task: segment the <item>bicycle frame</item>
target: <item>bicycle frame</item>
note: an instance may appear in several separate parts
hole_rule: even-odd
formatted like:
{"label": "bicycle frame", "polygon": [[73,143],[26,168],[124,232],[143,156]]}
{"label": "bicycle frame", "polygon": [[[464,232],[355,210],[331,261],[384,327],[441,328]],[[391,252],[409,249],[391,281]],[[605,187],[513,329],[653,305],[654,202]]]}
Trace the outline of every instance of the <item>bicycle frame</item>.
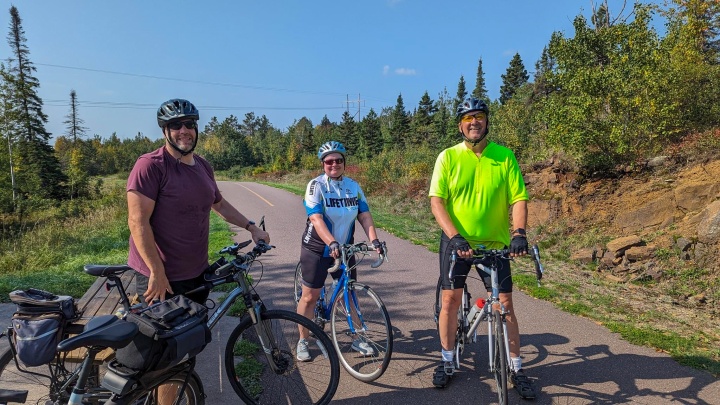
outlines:
{"label": "bicycle frame", "polygon": [[[341,271],[341,275],[333,290],[330,295],[330,300],[325,303],[325,288],[321,289],[318,301],[318,309],[321,313],[322,317],[325,322],[329,321],[331,314],[333,304],[341,290],[344,296],[344,303],[347,309],[354,308],[359,320],[363,331],[368,330],[365,323],[354,292],[349,290],[348,286],[350,279],[350,269],[347,265],[347,257],[343,248],[342,259],[340,266],[337,271]],[[349,328],[352,334],[356,333],[355,327],[352,321],[352,311],[348,310],[346,316]],[[352,298],[353,306],[349,305]]]}

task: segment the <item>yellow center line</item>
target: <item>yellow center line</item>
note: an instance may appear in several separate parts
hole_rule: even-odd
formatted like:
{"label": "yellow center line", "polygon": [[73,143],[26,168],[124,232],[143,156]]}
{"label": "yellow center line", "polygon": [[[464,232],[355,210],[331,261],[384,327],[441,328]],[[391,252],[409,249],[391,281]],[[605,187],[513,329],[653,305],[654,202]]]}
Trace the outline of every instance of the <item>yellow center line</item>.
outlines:
{"label": "yellow center line", "polygon": [[270,206],[275,206],[271,203],[266,199],[261,196],[260,195],[249,188],[243,185],[238,183],[238,185],[244,188],[252,193],[265,202]]}

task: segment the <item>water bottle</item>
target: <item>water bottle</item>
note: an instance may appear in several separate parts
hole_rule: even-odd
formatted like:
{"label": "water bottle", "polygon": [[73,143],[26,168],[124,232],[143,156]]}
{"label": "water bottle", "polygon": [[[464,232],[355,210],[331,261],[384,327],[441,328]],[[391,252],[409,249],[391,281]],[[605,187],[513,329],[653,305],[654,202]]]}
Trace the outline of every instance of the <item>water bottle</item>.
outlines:
{"label": "water bottle", "polygon": [[485,299],[481,298],[478,298],[475,303],[471,308],[468,315],[469,324],[472,325],[475,321],[476,317],[480,316],[482,313],[483,309],[485,305]]}

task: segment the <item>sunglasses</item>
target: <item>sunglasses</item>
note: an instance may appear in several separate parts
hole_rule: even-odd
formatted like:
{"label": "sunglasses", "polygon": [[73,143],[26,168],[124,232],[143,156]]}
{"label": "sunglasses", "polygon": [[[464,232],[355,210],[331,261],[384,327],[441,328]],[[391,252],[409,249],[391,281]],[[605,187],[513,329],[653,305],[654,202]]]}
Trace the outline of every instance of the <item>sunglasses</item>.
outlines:
{"label": "sunglasses", "polygon": [[340,158],[336,159],[327,159],[323,161],[324,164],[330,166],[334,164],[343,164],[345,160],[343,159],[345,158]]}
{"label": "sunglasses", "polygon": [[180,130],[183,126],[188,129],[196,129],[197,127],[197,122],[193,120],[188,120],[190,121],[179,121],[168,123],[166,126],[172,130]]}
{"label": "sunglasses", "polygon": [[486,118],[486,114],[482,111],[477,113],[463,116],[461,119],[462,122],[472,122],[474,118],[475,119],[478,119],[476,120],[481,121]]}

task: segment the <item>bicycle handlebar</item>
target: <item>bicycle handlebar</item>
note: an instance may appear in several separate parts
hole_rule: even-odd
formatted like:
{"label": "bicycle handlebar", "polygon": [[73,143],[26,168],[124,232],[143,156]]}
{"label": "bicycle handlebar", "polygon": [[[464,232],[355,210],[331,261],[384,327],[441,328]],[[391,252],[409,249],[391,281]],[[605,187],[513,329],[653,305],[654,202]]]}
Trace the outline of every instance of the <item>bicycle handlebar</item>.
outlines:
{"label": "bicycle handlebar", "polygon": [[[333,266],[328,269],[328,273],[333,273],[337,271],[342,263],[344,258],[349,257],[357,253],[362,252],[375,251],[375,247],[367,245],[367,242],[360,242],[355,244],[346,244],[340,245],[341,257],[336,258]],[[387,256],[387,247],[385,242],[381,242],[381,252],[379,255],[377,260],[371,264],[371,268],[378,268],[384,262],[388,261]]]}
{"label": "bicycle handlebar", "polygon": [[[480,260],[491,257],[512,260],[515,258],[510,256],[510,249],[486,249],[482,247],[477,249],[473,249],[472,252],[475,259],[472,265],[476,265]],[[538,285],[539,286],[544,273],[544,269],[541,262],[539,248],[537,244],[528,249],[528,254],[533,261]],[[453,276],[454,264],[457,260],[457,252],[453,251],[451,255],[451,265],[449,273],[449,276],[452,280]]]}

